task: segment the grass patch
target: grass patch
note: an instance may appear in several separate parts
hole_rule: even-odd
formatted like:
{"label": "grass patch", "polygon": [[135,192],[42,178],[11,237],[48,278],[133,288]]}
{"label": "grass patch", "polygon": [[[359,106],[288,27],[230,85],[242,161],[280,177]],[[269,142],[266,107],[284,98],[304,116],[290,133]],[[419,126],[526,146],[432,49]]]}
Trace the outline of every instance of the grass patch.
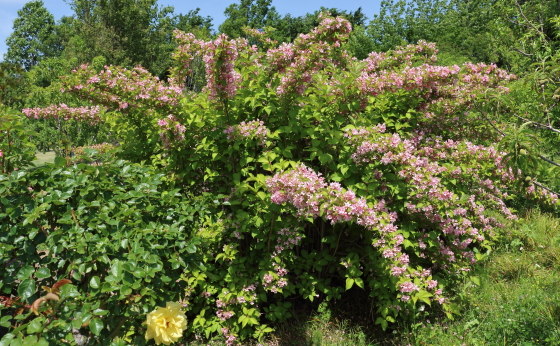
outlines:
{"label": "grass patch", "polygon": [[56,155],[54,151],[49,151],[44,153],[40,152],[37,152],[36,157],[37,155],[37,159],[33,161],[36,167],[44,166],[47,163],[54,163],[54,158],[55,160]]}
{"label": "grass patch", "polygon": [[454,321],[442,320],[435,324],[424,323],[411,334],[401,333],[401,345],[455,345],[476,346],[480,345],[499,346],[560,345],[560,220],[550,215],[537,212],[529,212],[516,223],[510,223],[506,228],[494,253],[481,271],[482,283],[480,287],[468,282],[459,293],[459,297],[463,311],[460,317]]}

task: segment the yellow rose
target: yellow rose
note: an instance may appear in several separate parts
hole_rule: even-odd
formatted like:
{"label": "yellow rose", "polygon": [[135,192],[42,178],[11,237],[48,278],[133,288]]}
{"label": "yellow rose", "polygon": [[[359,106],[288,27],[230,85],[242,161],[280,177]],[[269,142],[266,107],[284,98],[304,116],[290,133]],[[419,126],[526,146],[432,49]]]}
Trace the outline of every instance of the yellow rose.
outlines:
{"label": "yellow rose", "polygon": [[157,345],[161,344],[168,345],[176,341],[182,337],[183,332],[187,327],[187,320],[185,315],[181,310],[181,304],[174,302],[167,302],[165,308],[159,307],[147,315],[147,321],[146,323],[148,328],[145,337],[146,340],[154,339]]}

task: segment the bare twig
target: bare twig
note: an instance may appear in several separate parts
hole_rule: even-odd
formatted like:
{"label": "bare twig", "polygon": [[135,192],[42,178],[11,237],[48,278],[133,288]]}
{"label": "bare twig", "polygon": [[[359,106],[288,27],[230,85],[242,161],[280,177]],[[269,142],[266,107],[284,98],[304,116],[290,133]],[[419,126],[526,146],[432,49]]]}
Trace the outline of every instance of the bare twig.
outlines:
{"label": "bare twig", "polygon": [[[505,136],[505,133],[497,128],[482,110],[478,109],[478,110],[490,124],[495,130],[503,136]],[[541,159],[549,163],[558,167],[560,167],[560,164],[553,161],[539,154],[537,156]],[[524,120],[526,120],[523,118],[516,115],[515,116]],[[537,123],[537,124],[546,127],[548,126],[541,124]],[[559,131],[555,129],[554,129],[557,133]],[[527,121],[531,121],[529,120],[527,120]]]}
{"label": "bare twig", "polygon": [[549,188],[535,181],[533,181],[533,184],[541,188],[557,195],[560,195],[560,193],[557,192],[552,190]]}
{"label": "bare twig", "polygon": [[520,49],[514,48],[512,50],[516,51],[528,57],[532,56],[535,54],[531,54],[521,51]]}
{"label": "bare twig", "polygon": [[560,167],[560,164],[557,163],[541,155],[537,155],[538,157],[547,162],[558,167]]}
{"label": "bare twig", "polygon": [[505,133],[498,129],[492,122],[485,113],[477,107],[478,110],[484,117],[493,128],[499,133],[503,136],[505,136]]}
{"label": "bare twig", "polygon": [[543,124],[535,121],[532,121],[530,120],[515,114],[514,115],[514,116],[527,122],[530,122],[537,125],[550,130],[557,133],[560,133],[560,130],[554,128],[548,125]]}
{"label": "bare twig", "polygon": [[545,39],[544,42],[547,46],[548,45],[548,41],[547,41],[543,31],[542,30],[542,26],[539,28],[535,27],[533,23],[526,17],[518,1],[515,1],[515,5],[516,4],[518,8],[520,13],[526,21],[535,31],[539,33],[541,37]]}

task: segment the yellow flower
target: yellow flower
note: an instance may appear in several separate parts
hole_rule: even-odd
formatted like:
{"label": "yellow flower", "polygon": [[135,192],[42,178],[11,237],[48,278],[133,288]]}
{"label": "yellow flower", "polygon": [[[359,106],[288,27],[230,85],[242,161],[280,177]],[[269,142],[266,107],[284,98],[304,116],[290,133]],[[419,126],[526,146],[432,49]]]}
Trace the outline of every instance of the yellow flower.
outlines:
{"label": "yellow flower", "polygon": [[147,315],[147,321],[146,323],[148,328],[145,337],[146,340],[154,339],[157,345],[161,344],[168,345],[176,341],[182,337],[183,332],[187,327],[187,320],[185,315],[181,310],[181,304],[174,302],[167,302],[165,308],[159,307]]}

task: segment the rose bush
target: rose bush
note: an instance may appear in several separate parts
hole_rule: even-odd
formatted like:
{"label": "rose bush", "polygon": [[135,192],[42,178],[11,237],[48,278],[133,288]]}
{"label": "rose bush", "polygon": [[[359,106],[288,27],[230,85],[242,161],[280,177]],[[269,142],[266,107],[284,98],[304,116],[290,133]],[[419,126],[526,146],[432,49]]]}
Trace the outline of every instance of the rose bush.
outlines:
{"label": "rose bush", "polygon": [[[84,163],[68,166],[65,158],[57,158],[55,165],[49,164],[31,171],[21,170],[0,176],[0,326],[8,328],[8,332],[2,339],[3,344],[73,344],[82,345],[93,342],[142,345],[146,343],[146,314],[165,301],[180,301],[185,299],[186,281],[182,280],[184,272],[203,265],[197,253],[199,227],[214,222],[208,207],[213,204],[212,197],[186,196],[164,180],[164,176],[142,165],[105,159],[101,165],[93,166]],[[89,161],[98,161],[94,151],[89,149]],[[57,293],[57,299],[51,299],[50,293]],[[59,288],[61,282],[67,283]]]}

